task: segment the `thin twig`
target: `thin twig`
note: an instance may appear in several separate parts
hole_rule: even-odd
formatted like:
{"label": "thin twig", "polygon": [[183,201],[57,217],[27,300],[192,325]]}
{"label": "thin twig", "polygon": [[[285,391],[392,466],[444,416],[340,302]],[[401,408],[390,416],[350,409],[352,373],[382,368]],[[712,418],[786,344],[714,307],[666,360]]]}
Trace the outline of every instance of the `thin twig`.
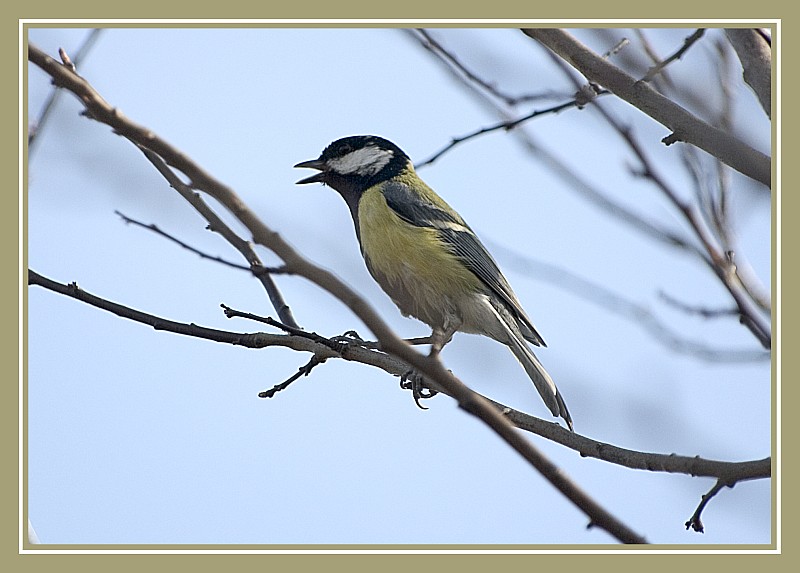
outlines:
{"label": "thin twig", "polygon": [[699,28],[691,35],[685,39],[683,45],[675,52],[649,69],[642,79],[642,81],[651,81],[654,77],[662,72],[666,66],[682,57],[705,33],[705,29]]}
{"label": "thin twig", "polygon": [[685,524],[687,530],[691,527],[695,532],[704,533],[704,526],[701,520],[701,515],[709,501],[721,491],[725,487],[734,487],[722,480],[717,480],[715,484],[710,491],[701,496],[701,501],[693,514]]}
{"label": "thin twig", "polygon": [[[220,304],[227,318],[243,318],[266,324],[278,328],[291,335],[306,338],[316,343],[324,345],[334,352],[341,356],[345,348],[350,345],[356,345],[368,349],[381,351],[381,344],[376,341],[365,341],[354,331],[347,331],[343,335],[332,338],[327,338],[314,332],[308,332],[290,325],[284,324],[270,317],[266,317],[247,312],[234,309],[224,304]],[[408,339],[404,339],[408,345],[421,345],[432,344],[431,336]]]}
{"label": "thin twig", "polygon": [[663,291],[658,291],[659,298],[669,305],[689,315],[696,315],[705,318],[716,318],[736,316],[740,313],[736,307],[720,308],[711,308],[695,305],[690,305],[675,298]]}
{"label": "thin twig", "polygon": [[[466,135],[452,138],[450,142],[427,159],[416,164],[414,168],[419,168],[431,164],[458,145],[479,136],[489,133],[502,130],[509,131],[530,120],[536,117],[551,114],[556,114],[566,109],[584,106],[586,101],[582,98],[575,98],[577,99],[540,110],[535,110],[527,114],[516,119],[505,121],[486,127],[478,129]],[[604,95],[609,92],[597,92],[596,96]]]}
{"label": "thin twig", "polygon": [[622,38],[618,43],[601,55],[602,58],[607,59],[617,55],[625,48],[631,43],[627,38]]}
{"label": "thin twig", "polygon": [[308,332],[292,325],[285,324],[270,317],[266,317],[247,312],[234,309],[224,304],[220,304],[227,318],[243,318],[266,324],[282,330],[288,334],[308,339],[318,344],[324,345],[337,354],[342,355],[343,347],[347,345],[347,341],[341,339],[337,340],[332,340],[313,332]]}
{"label": "thin twig", "polygon": [[[657,65],[662,61],[660,56],[646,34],[644,29],[636,27],[635,32],[641,45],[643,51],[648,57],[653,65]],[[649,81],[662,93],[666,93],[670,90],[674,89],[675,86],[666,67],[665,67],[655,76]]]}
{"label": "thin twig", "polygon": [[[61,93],[59,89],[54,88],[43,105],[38,117],[29,127],[28,142],[28,147],[29,157],[32,152],[37,136],[43,129],[52,112]],[[83,43],[76,52],[74,57],[70,62],[74,70],[77,70],[79,64],[82,62],[96,42],[103,29],[99,28],[95,28],[90,31]]]}
{"label": "thin twig", "polygon": [[161,229],[157,225],[144,223],[130,217],[115,209],[114,213],[118,215],[126,224],[130,224],[151,231],[164,238],[195,254],[204,259],[210,260],[239,270],[251,271],[251,267],[223,259],[222,257],[210,255],[194,247]]}
{"label": "thin twig", "polygon": [[487,92],[496,98],[502,101],[508,106],[512,107],[522,103],[555,97],[555,94],[527,94],[519,96],[512,96],[501,91],[496,85],[485,80],[469,69],[453,52],[448,50],[432,37],[428,30],[422,29],[417,29],[411,32],[424,48],[438,57],[468,80],[478,85]]}
{"label": "thin twig", "polygon": [[309,375],[313,369],[315,367],[323,362],[316,355],[312,355],[311,359],[305,365],[300,367],[297,372],[286,380],[272,387],[271,389],[259,392],[258,396],[261,398],[270,398],[274,397],[276,393],[286,389],[288,386],[301,377]]}

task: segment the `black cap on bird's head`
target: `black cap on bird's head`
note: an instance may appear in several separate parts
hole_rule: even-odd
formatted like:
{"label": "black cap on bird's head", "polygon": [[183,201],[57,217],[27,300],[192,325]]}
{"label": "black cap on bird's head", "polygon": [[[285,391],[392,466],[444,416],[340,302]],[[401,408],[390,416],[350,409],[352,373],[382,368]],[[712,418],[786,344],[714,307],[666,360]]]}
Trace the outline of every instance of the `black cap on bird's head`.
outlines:
{"label": "black cap on bird's head", "polygon": [[298,185],[317,182],[327,184],[342,193],[353,191],[362,191],[375,184],[393,177],[409,165],[410,161],[407,155],[392,142],[378,136],[370,135],[346,137],[333,142],[325,148],[319,158],[299,163],[293,167],[317,169],[321,172],[298,181]]}

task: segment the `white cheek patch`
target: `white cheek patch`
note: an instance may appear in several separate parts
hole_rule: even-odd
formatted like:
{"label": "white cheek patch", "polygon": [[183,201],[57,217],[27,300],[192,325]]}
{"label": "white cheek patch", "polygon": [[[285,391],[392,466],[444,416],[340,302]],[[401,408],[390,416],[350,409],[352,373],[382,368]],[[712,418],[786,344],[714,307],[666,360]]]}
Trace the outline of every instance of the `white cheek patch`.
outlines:
{"label": "white cheek patch", "polygon": [[374,146],[370,146],[364,148],[358,149],[341,157],[329,161],[330,168],[337,173],[346,174],[356,174],[364,176],[371,176],[377,173],[385,166],[389,163],[393,156],[393,151],[379,148]]}

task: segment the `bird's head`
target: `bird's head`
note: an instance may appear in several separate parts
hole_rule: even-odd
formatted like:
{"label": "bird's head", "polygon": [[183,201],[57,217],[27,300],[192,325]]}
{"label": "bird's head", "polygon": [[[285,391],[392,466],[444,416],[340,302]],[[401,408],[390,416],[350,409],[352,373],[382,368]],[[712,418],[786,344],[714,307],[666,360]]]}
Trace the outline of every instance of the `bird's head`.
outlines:
{"label": "bird's head", "polygon": [[318,183],[327,184],[341,193],[361,192],[373,185],[392,178],[411,165],[408,157],[398,146],[383,138],[374,135],[348,136],[326,146],[319,158],[298,163],[293,167],[317,169],[319,172],[309,177],[299,180],[297,184]]}

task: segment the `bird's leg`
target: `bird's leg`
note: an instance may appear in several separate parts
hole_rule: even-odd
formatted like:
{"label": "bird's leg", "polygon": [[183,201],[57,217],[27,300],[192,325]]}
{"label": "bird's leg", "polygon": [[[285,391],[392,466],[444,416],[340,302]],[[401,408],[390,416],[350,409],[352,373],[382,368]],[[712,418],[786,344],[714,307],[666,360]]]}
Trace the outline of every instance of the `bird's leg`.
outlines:
{"label": "bird's leg", "polygon": [[[431,398],[437,394],[436,390],[432,390],[425,387],[422,374],[413,369],[401,375],[400,385],[402,389],[410,389],[415,402],[420,409],[428,409],[421,405],[419,400]],[[421,339],[419,343],[429,343],[431,346],[430,356],[436,356],[444,345],[442,337],[443,331],[435,328],[427,340]]]}
{"label": "bird's leg", "polygon": [[433,328],[430,338],[431,342],[431,346],[429,356],[433,357],[437,357],[445,345],[451,341],[454,334],[457,330],[461,323],[448,321],[443,328]]}
{"label": "bird's leg", "polygon": [[[428,409],[420,404],[419,400],[431,398],[437,394],[438,392],[425,386],[423,376],[418,372],[412,369],[401,376],[400,388],[412,390],[412,395],[418,407],[422,409]],[[429,354],[430,357],[437,357],[443,348],[452,338],[457,329],[457,325],[448,325],[446,329],[438,328],[434,328],[428,340],[431,346]],[[425,343],[424,339],[420,339],[418,343]]]}
{"label": "bird's leg", "polygon": [[419,337],[404,339],[404,341],[410,345],[416,346],[419,345],[428,345],[432,343],[433,339],[432,335],[424,337]]}
{"label": "bird's leg", "polygon": [[441,351],[446,343],[443,338],[443,332],[434,330],[430,338],[430,345],[429,356],[434,357],[438,356]]}

